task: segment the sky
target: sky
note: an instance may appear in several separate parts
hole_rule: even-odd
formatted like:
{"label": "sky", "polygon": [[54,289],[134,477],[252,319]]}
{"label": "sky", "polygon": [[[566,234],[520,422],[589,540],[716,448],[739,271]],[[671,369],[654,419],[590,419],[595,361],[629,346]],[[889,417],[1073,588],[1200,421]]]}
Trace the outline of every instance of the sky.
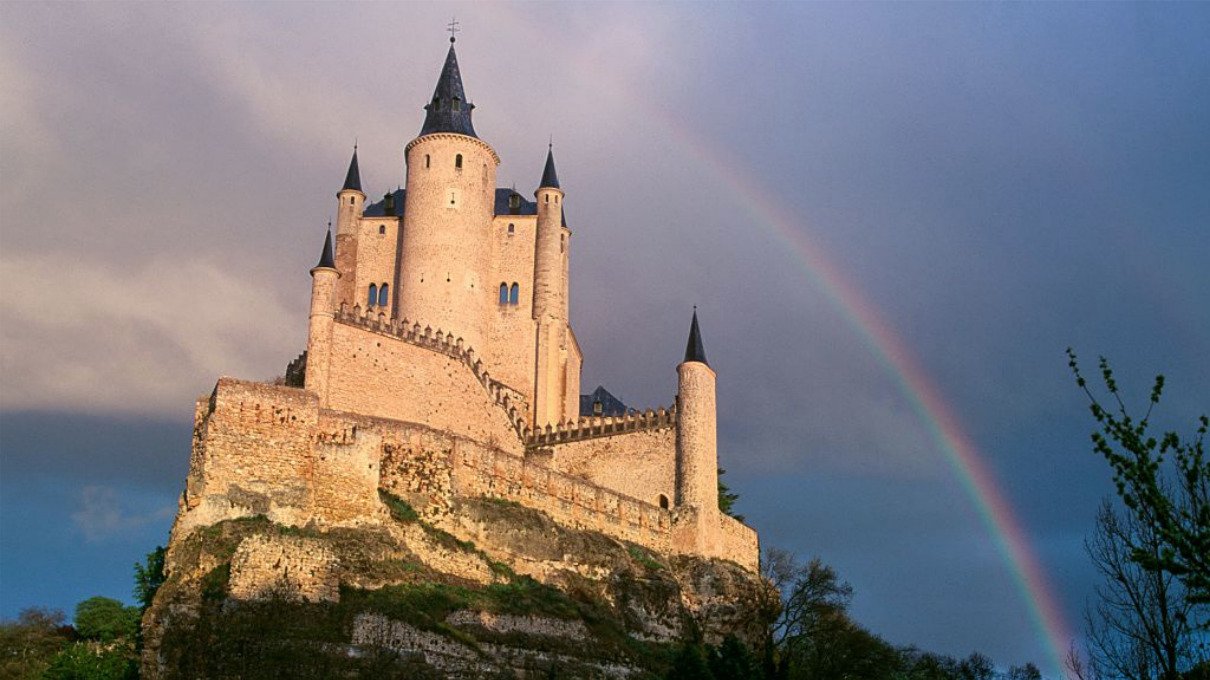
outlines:
{"label": "sky", "polygon": [[[0,454],[0,618],[33,604],[65,608],[97,593],[130,601],[132,563],[166,540],[188,465],[193,402],[223,376],[273,378],[304,348],[310,277],[356,139],[364,187],[373,199],[403,183],[402,146],[416,136],[448,45],[445,23],[459,18],[458,56],[479,135],[500,153],[499,184],[534,190],[552,137],[572,236],[571,318],[584,353],[583,391],[601,384],[632,407],[670,404],[693,305],[697,305],[707,354],[718,375],[720,462],[762,544],[822,558],[854,586],[853,617],[890,642],[960,656],[979,650],[1004,667],[1032,661],[1056,677],[1056,632],[1078,637],[1081,612],[1097,581],[1081,547],[1101,499],[1113,493],[1106,465],[1090,451],[1088,404],[1069,375],[1063,349],[1074,346],[1091,369],[1100,353],[1112,359],[1129,400],[1142,406],[1155,373],[1169,379],[1157,426],[1187,432],[1210,402],[1210,4],[785,3],[253,4],[0,3]],[[1049,630],[1038,619],[1040,592],[1056,605]],[[1022,560],[1037,562],[1033,588],[1021,585]],[[971,464],[985,473],[983,488],[971,485]],[[1004,502],[989,515],[989,493]]]}

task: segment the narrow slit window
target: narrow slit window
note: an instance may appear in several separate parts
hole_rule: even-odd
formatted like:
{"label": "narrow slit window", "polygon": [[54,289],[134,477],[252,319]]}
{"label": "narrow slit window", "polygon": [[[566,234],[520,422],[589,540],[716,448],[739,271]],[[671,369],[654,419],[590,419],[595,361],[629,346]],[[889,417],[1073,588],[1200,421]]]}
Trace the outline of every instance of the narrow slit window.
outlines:
{"label": "narrow slit window", "polygon": [[379,289],[378,296],[378,306],[383,307],[388,306],[388,296],[389,286],[387,283],[383,283]]}
{"label": "narrow slit window", "polygon": [[518,283],[514,282],[511,287],[509,293],[509,305],[517,305],[519,301],[519,287]]}
{"label": "narrow slit window", "polygon": [[431,158],[429,154],[426,154],[424,158],[424,166],[427,170],[430,166]]}
{"label": "narrow slit window", "polygon": [[455,165],[456,169],[461,170],[463,166],[463,158],[462,154],[456,154]]}
{"label": "narrow slit window", "polygon": [[368,297],[368,307],[374,307],[377,303],[378,297],[377,290],[377,286],[374,284],[370,284],[369,288]]}

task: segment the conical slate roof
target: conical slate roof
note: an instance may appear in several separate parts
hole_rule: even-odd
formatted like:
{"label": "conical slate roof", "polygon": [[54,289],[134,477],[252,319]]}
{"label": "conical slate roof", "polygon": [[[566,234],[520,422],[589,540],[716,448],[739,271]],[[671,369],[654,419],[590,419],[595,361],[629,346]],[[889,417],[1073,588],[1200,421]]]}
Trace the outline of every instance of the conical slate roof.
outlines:
{"label": "conical slate roof", "polygon": [[477,137],[472,124],[471,115],[474,105],[468,102],[464,91],[452,38],[451,45],[431,101],[424,107],[427,113],[420,135],[443,132],[454,133]]}
{"label": "conical slate roof", "polygon": [[696,306],[694,309],[684,362],[696,361],[708,365],[700,333],[696,311]]}
{"label": "conical slate roof", "polygon": [[330,227],[329,227],[319,262],[316,266],[318,268],[335,268],[332,241],[332,236]]}
{"label": "conical slate roof", "polygon": [[539,188],[560,188],[554,161],[553,156],[553,144],[548,150],[548,155]]}
{"label": "conical slate roof", "polygon": [[351,190],[362,191],[356,146],[355,146],[350,164],[347,173],[342,190]]}

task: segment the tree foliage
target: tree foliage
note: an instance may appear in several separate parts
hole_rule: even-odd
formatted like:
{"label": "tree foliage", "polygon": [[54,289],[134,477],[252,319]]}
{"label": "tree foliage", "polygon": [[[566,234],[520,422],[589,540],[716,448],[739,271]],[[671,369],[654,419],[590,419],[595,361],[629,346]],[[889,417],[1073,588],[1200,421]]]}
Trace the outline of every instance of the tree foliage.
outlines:
{"label": "tree foliage", "polygon": [[59,651],[71,641],[72,629],[64,624],[65,617],[62,611],[40,608],[27,608],[19,613],[17,620],[0,622],[0,678],[39,678]]}
{"label": "tree foliage", "polygon": [[164,546],[157,546],[155,550],[147,554],[144,563],[134,563],[135,577],[134,597],[144,612],[150,606],[156,593],[165,580],[165,574],[164,570],[166,553]]}
{"label": "tree foliage", "polygon": [[739,498],[738,494],[731,491],[728,485],[722,480],[722,476],[727,472],[724,468],[718,468],[718,496],[719,510],[724,513],[742,522],[745,518],[744,516],[736,513],[734,507]]}
{"label": "tree foliage", "polygon": [[1151,431],[1150,418],[1162,395],[1166,379],[1161,374],[1155,378],[1146,411],[1140,420],[1132,416],[1122,400],[1113,371],[1104,356],[1099,359],[1100,376],[1111,405],[1104,406],[1089,386],[1079,367],[1075,352],[1068,347],[1069,364],[1078,385],[1089,398],[1091,413],[1099,428],[1091,434],[1094,450],[1105,458],[1112,469],[1118,495],[1138,520],[1157,540],[1156,546],[1134,543],[1129,544],[1131,559],[1149,571],[1165,571],[1182,581],[1191,602],[1210,603],[1210,461],[1205,457],[1204,438],[1210,424],[1206,415],[1200,416],[1193,435],[1183,438],[1173,430],[1157,435]]}
{"label": "tree foliage", "polygon": [[1134,514],[1120,515],[1107,501],[1098,513],[1096,531],[1084,544],[1103,583],[1096,588],[1096,602],[1087,609],[1085,616],[1089,653],[1089,670],[1101,678],[1120,678],[1126,680],[1177,680],[1206,652],[1197,648],[1197,634],[1192,624],[1198,606],[1189,601],[1179,580],[1166,571],[1145,569],[1131,557],[1135,545],[1158,553],[1161,541],[1151,527],[1143,523]]}
{"label": "tree foliage", "polygon": [[100,596],[95,596],[77,604],[74,620],[74,627],[81,637],[102,642],[110,642],[119,638],[133,638],[138,630],[140,611],[137,607],[127,607],[117,600]]}

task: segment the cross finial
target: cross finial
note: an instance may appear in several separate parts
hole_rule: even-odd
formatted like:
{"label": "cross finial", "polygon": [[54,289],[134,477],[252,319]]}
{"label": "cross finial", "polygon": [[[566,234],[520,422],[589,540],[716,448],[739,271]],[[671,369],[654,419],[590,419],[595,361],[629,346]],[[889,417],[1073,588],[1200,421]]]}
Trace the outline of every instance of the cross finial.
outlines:
{"label": "cross finial", "polygon": [[450,41],[452,43],[454,43],[456,39],[456,33],[460,32],[459,23],[456,18],[452,18],[450,22],[447,25],[447,31],[451,34]]}

